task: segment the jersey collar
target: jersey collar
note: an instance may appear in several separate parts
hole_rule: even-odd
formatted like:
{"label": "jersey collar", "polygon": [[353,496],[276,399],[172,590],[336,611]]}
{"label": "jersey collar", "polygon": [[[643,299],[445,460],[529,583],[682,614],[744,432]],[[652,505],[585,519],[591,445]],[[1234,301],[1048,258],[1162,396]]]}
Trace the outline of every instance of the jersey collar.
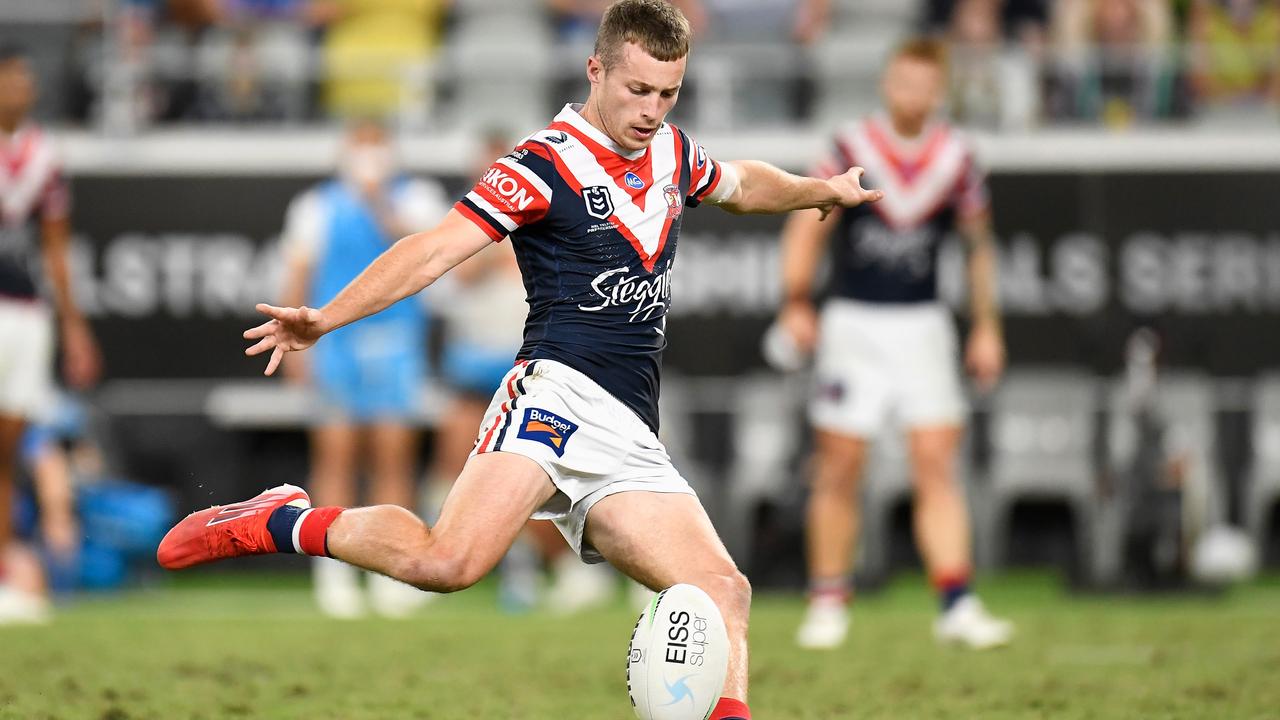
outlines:
{"label": "jersey collar", "polygon": [[644,148],[631,152],[626,151],[615,143],[612,139],[585,119],[582,114],[583,104],[579,103],[569,103],[555,116],[555,121],[568,123],[588,137],[612,152],[628,160],[636,160],[642,157],[649,148]]}

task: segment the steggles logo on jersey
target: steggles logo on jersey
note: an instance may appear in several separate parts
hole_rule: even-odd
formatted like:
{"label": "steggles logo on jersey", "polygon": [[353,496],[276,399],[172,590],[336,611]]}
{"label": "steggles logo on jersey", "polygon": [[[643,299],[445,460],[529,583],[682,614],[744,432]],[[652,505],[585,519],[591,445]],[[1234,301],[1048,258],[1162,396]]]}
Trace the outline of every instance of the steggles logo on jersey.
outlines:
{"label": "steggles logo on jersey", "polygon": [[583,188],[582,195],[588,214],[599,219],[608,219],[614,212],[614,206],[611,196],[607,187],[600,185]]}
{"label": "steggles logo on jersey", "polygon": [[577,430],[578,425],[551,412],[536,408],[528,408],[525,414],[525,418],[518,433],[519,438],[531,440],[548,446],[559,456],[563,456],[564,448],[571,436]]}
{"label": "steggles logo on jersey", "polygon": [[637,175],[633,172],[627,172],[624,177],[625,184],[634,189],[643,189],[645,185],[644,181]]}
{"label": "steggles logo on jersey", "polygon": [[928,273],[931,262],[930,257],[931,248],[936,238],[931,228],[927,227],[910,230],[897,230],[887,227],[875,217],[864,217],[850,227],[849,239],[861,265],[877,265],[890,270],[901,271],[915,277],[923,277]]}
{"label": "steggles logo on jersey", "polygon": [[683,207],[683,203],[679,187],[673,184],[670,184],[664,187],[664,197],[668,207],[667,218],[674,219],[681,215]]}
{"label": "steggles logo on jersey", "polygon": [[671,267],[664,272],[641,277],[629,275],[629,267],[620,267],[600,273],[591,283],[591,289],[603,300],[595,305],[579,304],[578,309],[587,312],[596,312],[612,307],[623,307],[630,310],[629,322],[646,321],[665,315],[671,296]]}

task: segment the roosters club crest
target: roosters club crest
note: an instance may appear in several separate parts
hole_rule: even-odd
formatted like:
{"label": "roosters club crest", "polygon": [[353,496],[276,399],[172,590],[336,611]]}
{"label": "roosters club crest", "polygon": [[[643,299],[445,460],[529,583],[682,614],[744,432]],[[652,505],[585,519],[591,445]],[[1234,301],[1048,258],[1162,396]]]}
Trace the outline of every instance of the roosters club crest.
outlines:
{"label": "roosters club crest", "polygon": [[600,219],[608,219],[614,212],[614,207],[609,190],[604,186],[592,186],[583,188],[582,195],[587,212],[591,216]]}
{"label": "roosters club crest", "polygon": [[681,215],[683,207],[683,201],[679,187],[676,185],[672,184],[664,187],[664,196],[668,207],[667,218],[674,219]]}

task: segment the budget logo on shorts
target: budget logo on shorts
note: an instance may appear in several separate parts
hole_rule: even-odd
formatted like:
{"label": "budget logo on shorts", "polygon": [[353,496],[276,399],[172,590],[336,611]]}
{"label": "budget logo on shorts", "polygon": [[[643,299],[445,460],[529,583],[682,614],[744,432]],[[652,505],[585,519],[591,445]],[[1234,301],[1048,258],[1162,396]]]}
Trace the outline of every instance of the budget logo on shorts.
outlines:
{"label": "budget logo on shorts", "polygon": [[571,436],[579,428],[576,424],[548,411],[535,408],[528,408],[525,414],[525,418],[518,432],[518,437],[541,443],[551,447],[557,455],[562,457],[564,453],[564,448]]}

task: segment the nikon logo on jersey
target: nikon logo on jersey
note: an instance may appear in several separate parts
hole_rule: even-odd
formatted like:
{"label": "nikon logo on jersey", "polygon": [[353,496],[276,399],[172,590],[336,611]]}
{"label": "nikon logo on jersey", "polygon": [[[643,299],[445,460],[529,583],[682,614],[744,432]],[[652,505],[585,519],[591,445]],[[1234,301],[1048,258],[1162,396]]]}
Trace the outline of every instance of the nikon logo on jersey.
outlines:
{"label": "nikon logo on jersey", "polygon": [[552,448],[558,456],[562,457],[564,453],[564,447],[573,433],[577,430],[578,425],[551,412],[535,408],[528,408],[525,414],[525,418],[518,432],[518,437],[544,444]]}

